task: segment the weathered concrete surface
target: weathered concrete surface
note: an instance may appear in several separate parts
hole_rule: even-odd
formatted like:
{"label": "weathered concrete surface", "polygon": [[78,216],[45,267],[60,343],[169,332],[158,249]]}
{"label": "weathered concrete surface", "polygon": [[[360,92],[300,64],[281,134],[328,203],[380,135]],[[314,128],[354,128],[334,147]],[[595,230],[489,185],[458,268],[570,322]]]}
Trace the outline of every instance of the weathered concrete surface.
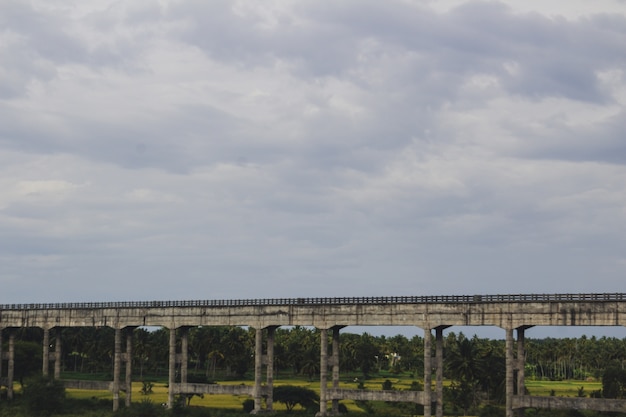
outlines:
{"label": "weathered concrete surface", "polygon": [[513,409],[526,408],[561,409],[594,410],[604,412],[626,412],[626,400],[608,399],[583,398],[575,397],[562,397],[520,396],[513,396]]}
{"label": "weathered concrete surface", "polygon": [[333,389],[328,389],[327,392],[328,399],[335,399],[339,400],[346,399],[365,401],[381,401],[404,402],[411,402],[419,404],[423,404],[423,398],[424,396],[422,391],[401,391],[387,390],[383,391],[365,390]]}
{"label": "weathered concrete surface", "polygon": [[611,301],[593,300],[590,294],[587,301],[546,301],[542,300],[515,302],[481,301],[494,296],[475,296],[475,302],[461,302],[396,303],[390,302],[359,304],[353,303],[307,304],[219,306],[220,305],[202,306],[182,304],[163,308],[163,302],[155,302],[153,308],[146,303],[136,303],[138,307],[48,308],[7,309],[0,305],[0,327],[95,327],[106,326],[116,328],[132,326],[161,326],[171,328],[186,326],[250,326],[256,328],[265,328],[271,326],[300,325],[327,329],[336,326],[362,325],[367,326],[415,326],[423,328],[434,328],[438,326],[496,326],[504,328],[515,328],[523,326],[626,326],[626,298]]}
{"label": "weathered concrete surface", "polygon": [[[209,384],[187,383],[176,383],[171,388],[173,393],[177,395],[180,394],[217,394],[240,395],[248,395],[252,396],[254,390],[254,386],[246,385],[229,385]],[[266,387],[262,387],[262,395],[267,394],[264,392]]]}
{"label": "weathered concrete surface", "polygon": [[99,381],[77,380],[61,380],[66,388],[72,389],[91,390],[102,390],[113,391],[113,381]]}
{"label": "weathered concrete surface", "polygon": [[[268,387],[261,386],[260,372],[263,364],[268,364],[269,360],[262,360],[262,350],[256,349],[255,387],[174,383],[176,363],[186,364],[186,342],[183,331],[182,354],[176,354],[176,329],[194,326],[249,326],[256,328],[260,347],[260,329],[291,325],[313,326],[319,329],[336,329],[351,325],[374,326],[417,326],[429,331],[450,326],[497,326],[507,330],[507,417],[513,417],[513,408],[537,407],[542,408],[583,408],[611,411],[624,411],[623,403],[609,400],[569,399],[550,397],[516,397],[512,381],[515,368],[515,355],[513,351],[513,329],[517,329],[523,340],[523,329],[530,326],[626,326],[626,294],[618,293],[600,294],[538,294],[451,296],[412,296],[388,297],[267,299],[263,300],[218,300],[45,304],[0,305],[0,329],[5,329],[12,338],[14,328],[31,327],[54,329],[58,333],[62,327],[111,327],[116,329],[115,366],[116,383],[96,381],[67,381],[68,386],[86,389],[105,389],[114,391],[114,409],[120,386],[119,374],[122,359],[120,329],[141,326],[162,326],[170,329],[169,384],[168,404],[172,405],[176,393],[195,394],[215,393],[251,395],[255,397],[255,411],[259,411],[260,393],[271,394]],[[424,412],[427,417],[431,416],[432,391],[421,392],[341,390],[336,387],[331,389],[321,388],[320,415],[326,415],[328,402],[346,398],[362,400],[406,401],[424,404]],[[430,386],[431,370],[434,366],[430,357],[430,337],[425,339],[425,383]],[[54,354],[55,364],[55,377],[59,379],[60,371],[61,338],[57,335]],[[332,364],[323,353],[320,368],[325,370]],[[10,385],[12,364],[9,358],[8,377],[3,382]],[[518,356],[523,358],[523,347],[518,341]],[[11,351],[2,353],[2,357],[13,358]],[[518,377],[518,385],[523,385],[523,372]],[[181,365],[181,378],[186,372],[186,365]],[[327,387],[325,375],[321,380],[321,387]]]}

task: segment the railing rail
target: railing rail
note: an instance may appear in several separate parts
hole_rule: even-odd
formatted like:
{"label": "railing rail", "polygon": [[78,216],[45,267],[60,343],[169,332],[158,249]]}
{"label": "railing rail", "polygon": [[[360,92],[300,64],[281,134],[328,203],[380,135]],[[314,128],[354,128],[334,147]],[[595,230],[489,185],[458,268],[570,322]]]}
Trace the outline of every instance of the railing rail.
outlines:
{"label": "railing rail", "polygon": [[29,310],[64,309],[113,309],[136,308],[170,308],[193,307],[230,307],[253,306],[292,306],[357,304],[361,305],[374,304],[432,304],[503,303],[554,302],[605,302],[626,301],[626,293],[582,293],[580,294],[509,294],[487,295],[407,296],[353,297],[293,298],[259,299],[209,300],[155,301],[88,302],[66,303],[0,304],[0,310]]}

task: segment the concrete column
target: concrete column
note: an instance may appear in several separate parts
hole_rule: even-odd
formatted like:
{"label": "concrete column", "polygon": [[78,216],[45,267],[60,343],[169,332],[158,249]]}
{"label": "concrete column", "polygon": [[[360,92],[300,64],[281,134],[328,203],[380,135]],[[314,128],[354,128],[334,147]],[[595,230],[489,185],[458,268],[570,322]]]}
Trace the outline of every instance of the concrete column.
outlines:
{"label": "concrete column", "polygon": [[187,383],[188,375],[188,362],[189,330],[188,326],[181,329],[181,366],[180,364],[181,383]]}
{"label": "concrete column", "polygon": [[[517,367],[517,395],[521,396],[525,395],[525,327],[523,326],[518,328],[517,329]],[[523,408],[519,408],[517,412],[518,417],[523,417],[525,413]]]}
{"label": "concrete column", "polygon": [[327,393],[328,371],[328,333],[327,329],[321,329],[320,334],[320,404],[320,410],[318,414],[320,416],[326,416],[328,404],[327,403]]}
{"label": "concrete column", "polygon": [[9,329],[8,363],[7,386],[7,399],[12,400],[14,396],[13,382],[14,382],[15,356],[15,334],[14,329]]}
{"label": "concrete column", "polygon": [[114,345],[114,359],[113,382],[113,411],[117,411],[119,408],[120,380],[121,358],[121,350],[122,338],[121,336],[122,330],[118,328],[115,328]]}
{"label": "concrete column", "polygon": [[525,328],[520,326],[517,330],[517,373],[517,395],[525,395]]}
{"label": "concrete column", "polygon": [[126,365],[125,384],[126,390],[125,403],[126,407],[130,407],[132,400],[132,359],[133,337],[133,332],[134,328],[128,327],[126,330]]}
{"label": "concrete column", "polygon": [[253,413],[258,414],[262,409],[262,376],[263,354],[262,350],[263,336],[262,329],[257,327],[255,334],[255,374],[254,397],[254,408]]}
{"label": "concrete column", "polygon": [[61,328],[57,327],[55,329],[55,349],[54,354],[55,352],[54,362],[55,360],[54,367],[54,379],[58,381],[61,377],[61,373],[62,351],[62,343]]}
{"label": "concrete column", "polygon": [[513,417],[513,412],[512,403],[514,392],[514,372],[515,362],[513,348],[513,328],[507,328],[506,331],[505,350],[506,356],[506,371],[505,382],[506,386],[505,390],[506,399],[505,412],[506,417]]}
{"label": "concrete column", "polygon": [[432,376],[432,363],[431,342],[432,336],[431,329],[424,329],[424,417],[431,417],[432,413]]}
{"label": "concrete column", "polygon": [[42,356],[42,374],[45,378],[49,376],[49,358],[50,338],[49,331],[48,327],[43,329]]}
{"label": "concrete column", "polygon": [[436,417],[443,417],[443,333],[444,327],[439,325],[436,329],[436,398]]}
{"label": "concrete column", "polygon": [[169,387],[168,394],[168,408],[172,410],[174,403],[174,395],[173,388],[175,384],[176,360],[176,328],[170,328],[169,347],[169,370],[168,383]]}
{"label": "concrete column", "polygon": [[274,347],[275,333],[276,327],[272,326],[267,328],[267,359],[266,364],[267,368],[266,372],[266,383],[267,389],[266,406],[266,410],[269,412],[273,411],[273,382],[274,360]]}
{"label": "concrete column", "polygon": [[[339,364],[340,338],[340,327],[336,325],[333,329],[332,340],[332,387],[335,389],[339,388],[339,377],[340,373]],[[332,399],[332,415],[339,415],[339,399]]]}
{"label": "concrete column", "polygon": [[[0,328],[0,379],[2,378],[3,372],[3,361],[4,363],[3,350],[2,346],[3,344],[3,332],[4,328]],[[0,386],[1,388],[1,383]]]}

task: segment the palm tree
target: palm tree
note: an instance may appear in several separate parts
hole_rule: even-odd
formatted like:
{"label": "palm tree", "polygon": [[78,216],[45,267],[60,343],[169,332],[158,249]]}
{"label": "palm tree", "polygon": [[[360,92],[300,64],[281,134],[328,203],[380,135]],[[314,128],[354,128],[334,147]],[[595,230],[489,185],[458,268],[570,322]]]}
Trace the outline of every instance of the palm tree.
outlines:
{"label": "palm tree", "polygon": [[446,357],[446,361],[447,371],[454,381],[452,387],[452,392],[454,399],[455,406],[460,406],[466,414],[471,408],[477,404],[481,378],[483,375],[486,363],[485,361],[486,353],[484,347],[478,338],[466,339],[462,333],[455,339],[453,343],[448,345],[448,351]]}
{"label": "palm tree", "polygon": [[216,349],[211,351],[207,354],[207,360],[206,375],[208,379],[209,373],[209,365],[210,363],[211,374],[211,378],[215,380],[215,374],[218,360],[224,360],[224,356],[225,357],[223,353]]}

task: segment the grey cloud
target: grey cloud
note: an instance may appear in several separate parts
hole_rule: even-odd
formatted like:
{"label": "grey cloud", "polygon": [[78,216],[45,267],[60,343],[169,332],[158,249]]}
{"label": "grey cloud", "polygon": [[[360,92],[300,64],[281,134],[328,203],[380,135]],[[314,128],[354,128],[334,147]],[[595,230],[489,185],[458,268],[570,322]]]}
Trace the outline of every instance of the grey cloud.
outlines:
{"label": "grey cloud", "polygon": [[[601,123],[583,127],[575,127],[556,119],[551,125],[546,127],[544,136],[538,136],[537,131],[529,132],[528,136],[536,139],[518,154],[522,156],[534,159],[549,159],[587,162],[597,162],[626,165],[626,143],[624,139],[624,121],[626,116],[623,111],[605,120]],[[520,133],[524,132],[522,127]]]}
{"label": "grey cloud", "polygon": [[[623,275],[623,119],[624,17],[605,14],[573,20],[550,19],[540,14],[516,14],[504,3],[469,3],[445,13],[399,1],[304,2],[237,9],[232,1],[183,1],[160,6],[153,2],[118,3],[73,18],[9,3],[14,20],[1,22],[17,35],[3,52],[0,72],[11,74],[0,109],[0,162],[19,154],[26,164],[0,164],[2,253],[0,280],[21,280],[3,302],[108,299],[214,298],[315,295],[363,295],[411,293],[562,291],[562,283],[550,278],[568,275],[568,290],[613,290]],[[74,192],[31,197],[12,191],[14,182],[54,179],[82,186]],[[62,292],[51,287],[31,298],[33,284],[58,279]],[[165,283],[174,276],[180,284],[175,289]],[[601,72],[613,69],[615,74],[602,78]]]}
{"label": "grey cloud", "polygon": [[41,57],[59,63],[73,61],[84,56],[85,51],[80,42],[65,31],[67,21],[58,15],[46,15],[36,10],[28,3],[17,1],[8,1],[3,3],[0,25],[6,30],[19,36],[24,39],[23,47]]}

